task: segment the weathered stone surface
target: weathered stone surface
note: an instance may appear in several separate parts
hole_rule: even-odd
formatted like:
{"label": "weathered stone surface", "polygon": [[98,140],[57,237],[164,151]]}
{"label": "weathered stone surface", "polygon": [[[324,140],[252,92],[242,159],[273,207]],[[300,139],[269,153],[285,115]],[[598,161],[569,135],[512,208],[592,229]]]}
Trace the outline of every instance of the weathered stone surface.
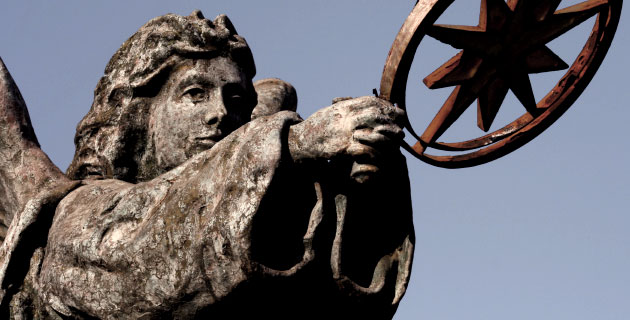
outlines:
{"label": "weathered stone surface", "polygon": [[1,64],[0,109],[0,192],[7,195],[0,204],[5,223],[11,225],[0,250],[0,318],[27,318],[180,319],[207,318],[339,319],[344,318],[391,319],[409,281],[414,242],[409,185],[405,161],[400,152],[402,112],[387,102],[373,97],[341,100],[303,120],[294,112],[298,102],[294,87],[280,79],[268,79],[252,84],[255,68],[250,49],[224,15],[210,22],[197,11],[189,16],[166,15],[151,20],[122,45],[110,61],[96,89],[93,107],[78,126],[76,139],[77,151],[66,177],[41,153],[29,121],[26,108],[6,69]]}
{"label": "weathered stone surface", "polygon": [[294,87],[289,83],[276,78],[269,78],[256,81],[254,85],[257,95],[257,104],[252,113],[251,118],[254,119],[263,116],[271,115],[281,111],[296,111],[298,102],[297,93]]}
{"label": "weathered stone surface", "polygon": [[27,108],[17,87],[2,60],[0,58],[0,242],[5,238],[7,229],[14,217],[27,201],[43,190],[53,188],[58,180],[67,180],[63,174],[49,159],[41,150],[31,124]]}

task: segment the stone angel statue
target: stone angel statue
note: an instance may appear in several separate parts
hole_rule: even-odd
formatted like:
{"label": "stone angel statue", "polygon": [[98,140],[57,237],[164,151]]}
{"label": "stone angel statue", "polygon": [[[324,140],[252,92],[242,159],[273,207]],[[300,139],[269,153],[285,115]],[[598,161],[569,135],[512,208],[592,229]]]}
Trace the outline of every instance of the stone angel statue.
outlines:
{"label": "stone angel statue", "polygon": [[39,147],[25,104],[5,65],[0,62],[0,307],[2,319],[149,319],[242,318],[251,317],[281,319],[391,319],[406,288],[410,273],[414,242],[408,173],[400,148],[404,111],[375,96],[341,100],[303,120],[296,112],[297,94],[292,85],[275,78],[252,83],[256,71],[253,56],[247,44],[224,14],[211,21],[195,10],[190,16],[164,15],[151,20],[130,37],[111,58],[96,88],[92,107],[77,127],[74,159],[65,173],[55,166]]}

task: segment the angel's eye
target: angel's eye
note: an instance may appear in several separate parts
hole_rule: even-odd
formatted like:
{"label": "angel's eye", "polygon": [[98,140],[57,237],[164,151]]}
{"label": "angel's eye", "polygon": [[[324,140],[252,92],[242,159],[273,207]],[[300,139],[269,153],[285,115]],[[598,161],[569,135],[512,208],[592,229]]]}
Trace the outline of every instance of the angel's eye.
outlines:
{"label": "angel's eye", "polygon": [[198,102],[204,100],[206,96],[206,92],[202,89],[197,87],[193,87],[189,89],[188,89],[184,92],[184,96],[187,97],[194,102]]}

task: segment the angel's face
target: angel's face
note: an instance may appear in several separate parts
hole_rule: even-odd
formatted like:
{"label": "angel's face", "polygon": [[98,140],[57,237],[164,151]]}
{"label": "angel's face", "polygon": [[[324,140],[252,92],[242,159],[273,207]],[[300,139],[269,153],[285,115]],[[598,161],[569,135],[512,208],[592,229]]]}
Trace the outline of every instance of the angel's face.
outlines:
{"label": "angel's face", "polygon": [[173,71],[154,100],[149,127],[149,134],[154,143],[157,165],[162,169],[169,169],[175,167],[194,155],[211,147],[234,130],[250,120],[251,113],[256,102],[255,93],[251,81],[234,61],[224,56],[209,59],[186,60]]}

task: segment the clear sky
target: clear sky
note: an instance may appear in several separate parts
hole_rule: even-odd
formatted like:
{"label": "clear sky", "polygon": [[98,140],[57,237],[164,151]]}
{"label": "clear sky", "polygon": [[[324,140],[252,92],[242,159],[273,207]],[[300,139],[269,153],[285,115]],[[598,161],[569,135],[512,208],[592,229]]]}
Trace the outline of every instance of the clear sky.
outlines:
{"label": "clear sky", "polygon": [[[630,312],[630,211],[627,204],[630,199],[630,144],[627,139],[630,93],[626,81],[629,69],[630,45],[628,19],[623,16],[612,49],[589,88],[558,122],[528,145],[501,159],[479,167],[455,170],[434,168],[408,156],[417,242],[411,283],[395,319],[572,319],[628,319]],[[0,12],[0,54],[22,91],[42,148],[63,171],[67,168],[74,151],[73,138],[76,124],[89,111],[95,86],[113,52],[148,19],[170,12],[186,15],[198,7],[209,19],[225,12],[252,47],[258,70],[257,79],[276,76],[292,83],[298,90],[300,114],[304,117],[329,104],[334,97],[370,95],[379,85],[383,64],[396,33],[414,5],[414,0],[256,1],[26,1],[4,0]],[[411,117],[418,130],[432,116],[450,92],[448,88],[432,92],[421,85],[421,79],[458,51],[429,40],[422,44],[410,79],[408,103]],[[591,19],[581,27],[549,45],[571,65],[594,23]],[[441,23],[477,25],[479,1],[457,0]],[[536,96],[540,99],[563,74],[556,73],[532,77]],[[524,108],[509,96],[493,129],[522,113]],[[451,136],[468,133],[482,134],[475,126],[474,107],[463,116],[462,131],[455,131]],[[562,7],[578,1],[562,1]]]}

